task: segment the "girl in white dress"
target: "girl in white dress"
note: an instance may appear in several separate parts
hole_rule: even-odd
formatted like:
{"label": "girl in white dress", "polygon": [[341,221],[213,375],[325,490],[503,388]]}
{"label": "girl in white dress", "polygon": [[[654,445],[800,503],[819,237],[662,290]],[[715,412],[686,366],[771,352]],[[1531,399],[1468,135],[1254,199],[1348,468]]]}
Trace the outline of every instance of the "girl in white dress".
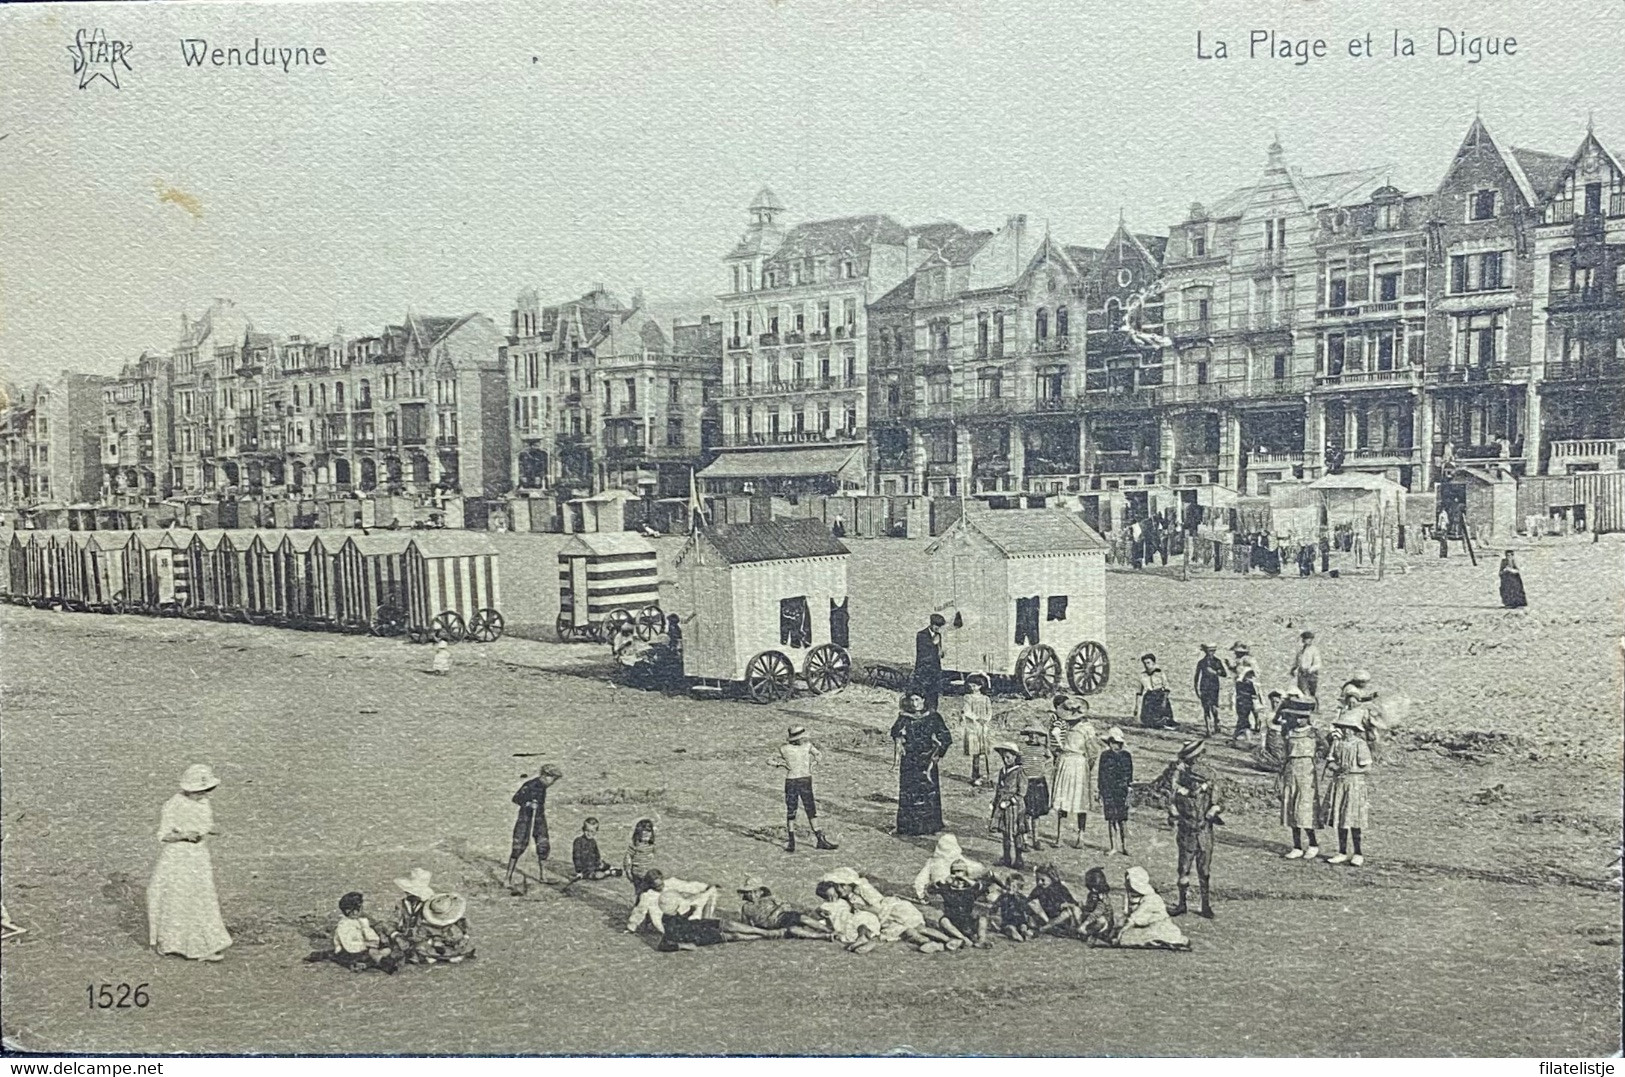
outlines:
{"label": "girl in white dress", "polygon": [[162,808],[158,837],[163,846],[147,890],[149,943],[159,954],[175,954],[196,960],[219,961],[232,941],[220,914],[206,837],[217,832],[207,794],[220,783],[207,765],[197,764],[187,768],[181,780],[180,789]]}

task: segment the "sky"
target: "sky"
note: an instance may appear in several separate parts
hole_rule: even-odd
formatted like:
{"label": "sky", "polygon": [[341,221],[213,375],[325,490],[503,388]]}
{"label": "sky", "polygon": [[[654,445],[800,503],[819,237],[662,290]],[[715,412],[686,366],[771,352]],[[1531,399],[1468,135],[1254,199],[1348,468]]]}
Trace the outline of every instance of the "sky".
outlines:
{"label": "sky", "polygon": [[[1434,187],[1477,111],[1502,142],[1570,154],[1591,121],[1603,141],[1625,156],[1625,97],[1617,64],[1625,51],[1625,0],[1347,2],[1312,0],[949,3],[938,0],[735,0],[595,3],[296,3],[0,5],[0,379],[23,383],[67,369],[110,374],[145,349],[173,347],[184,311],[196,317],[214,296],[234,298],[258,328],[277,333],[370,332],[406,314],[485,312],[505,327],[515,294],[530,286],[555,303],[603,283],[626,298],[639,287],[657,309],[694,311],[723,286],[722,257],[743,229],[749,200],[765,183],[786,203],[788,222],[879,211],[908,224],[947,219],[990,229],[1023,212],[1067,243],[1102,244],[1122,212],[1138,232],[1165,232],[1194,201],[1209,201],[1256,178],[1277,135],[1291,164],[1312,172],[1384,165],[1407,191]],[[181,39],[244,47],[323,47],[327,63],[303,68],[187,67]],[[79,90],[70,49],[80,29],[132,45],[117,89],[100,79]],[[1434,55],[1440,26],[1464,36],[1515,37],[1517,51],[1476,62]],[[1325,39],[1328,54],[1308,62],[1247,56],[1250,31],[1276,30],[1279,39]],[[1228,42],[1230,59],[1198,60],[1195,34]],[[1386,56],[1395,29],[1416,40],[1417,57]],[[1378,57],[1350,57],[1348,40],[1371,33]]]}

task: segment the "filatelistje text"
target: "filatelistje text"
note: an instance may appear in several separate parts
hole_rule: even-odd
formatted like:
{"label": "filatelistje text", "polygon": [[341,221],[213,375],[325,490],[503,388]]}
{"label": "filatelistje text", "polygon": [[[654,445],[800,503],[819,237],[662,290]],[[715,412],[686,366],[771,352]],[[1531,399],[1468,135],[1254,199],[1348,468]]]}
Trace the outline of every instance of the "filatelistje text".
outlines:
{"label": "filatelistje text", "polygon": [[1304,67],[1314,61],[1338,58],[1373,59],[1401,59],[1425,56],[1474,64],[1521,55],[1519,41],[1515,36],[1440,27],[1433,33],[1414,36],[1395,28],[1386,34],[1371,32],[1349,38],[1299,37],[1273,30],[1255,29],[1248,31],[1243,45],[1240,37],[1224,38],[1199,29],[1196,33],[1195,46],[1197,60],[1225,60],[1235,58],[1278,61]]}

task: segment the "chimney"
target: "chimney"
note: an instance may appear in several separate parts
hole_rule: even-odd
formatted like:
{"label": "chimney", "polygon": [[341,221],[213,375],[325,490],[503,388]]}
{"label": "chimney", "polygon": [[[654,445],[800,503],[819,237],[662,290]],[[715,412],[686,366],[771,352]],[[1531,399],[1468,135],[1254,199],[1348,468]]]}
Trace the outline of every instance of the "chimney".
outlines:
{"label": "chimney", "polygon": [[632,308],[635,310],[642,310],[645,304],[644,291],[639,287],[634,290],[632,297]]}

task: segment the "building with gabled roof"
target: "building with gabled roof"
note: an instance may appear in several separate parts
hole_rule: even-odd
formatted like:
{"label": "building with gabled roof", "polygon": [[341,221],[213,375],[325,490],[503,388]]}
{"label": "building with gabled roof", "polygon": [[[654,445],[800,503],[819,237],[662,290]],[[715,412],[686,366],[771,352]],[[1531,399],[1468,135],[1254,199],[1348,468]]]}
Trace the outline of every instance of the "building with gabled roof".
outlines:
{"label": "building with gabled roof", "polygon": [[700,474],[710,494],[831,492],[869,488],[868,476],[819,472],[821,458],[803,452],[809,446],[867,448],[869,432],[867,308],[933,256],[954,257],[965,230],[945,221],[907,227],[880,213],[785,224],[783,203],[765,187],[750,204],[746,231],[724,257],[723,321],[724,351],[720,399],[722,443],[719,460]]}

